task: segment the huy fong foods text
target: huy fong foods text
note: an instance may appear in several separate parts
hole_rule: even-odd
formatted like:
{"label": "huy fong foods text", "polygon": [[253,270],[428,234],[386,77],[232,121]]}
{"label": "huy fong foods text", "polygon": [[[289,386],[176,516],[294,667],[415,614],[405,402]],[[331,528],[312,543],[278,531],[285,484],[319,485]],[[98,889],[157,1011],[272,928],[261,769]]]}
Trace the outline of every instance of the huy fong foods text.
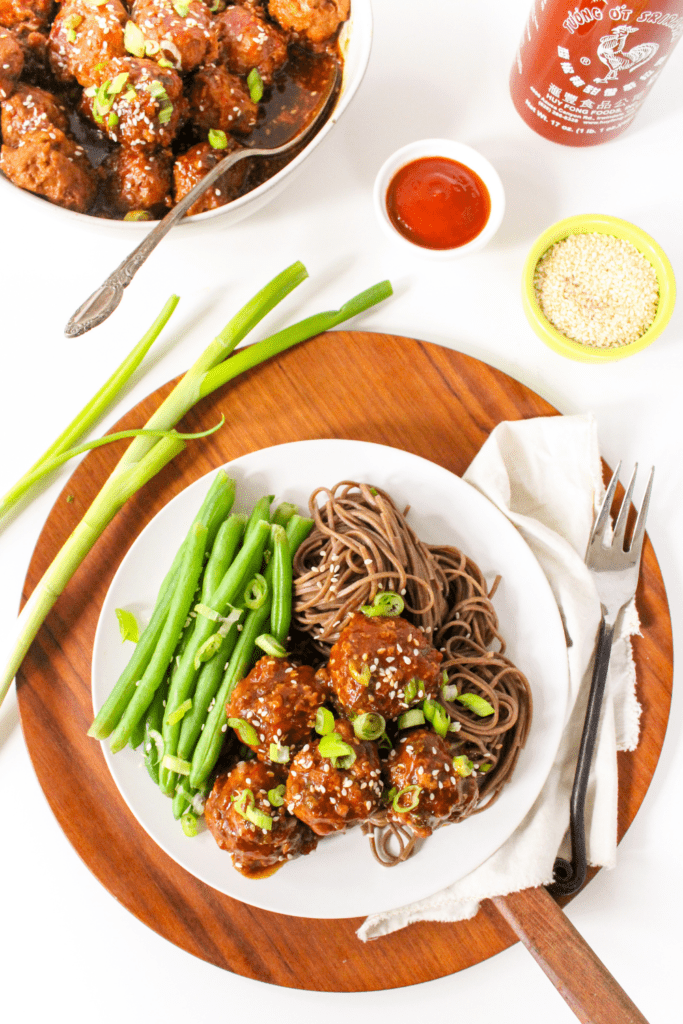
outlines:
{"label": "huy fong foods text", "polygon": [[626,129],[647,96],[683,31],[683,0],[634,0],[629,4],[617,4],[604,0],[584,6],[568,7],[566,0],[536,0],[531,9],[511,74],[510,85],[512,98],[518,112],[529,126],[544,137],[567,145],[580,146],[594,145],[608,140]]}

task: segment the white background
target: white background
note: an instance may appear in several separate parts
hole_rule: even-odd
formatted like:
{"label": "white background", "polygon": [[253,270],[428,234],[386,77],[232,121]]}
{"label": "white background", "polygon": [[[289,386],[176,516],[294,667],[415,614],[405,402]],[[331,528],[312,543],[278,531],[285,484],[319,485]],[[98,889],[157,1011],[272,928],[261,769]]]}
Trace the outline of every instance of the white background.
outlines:
{"label": "white background", "polygon": [[[188,366],[240,305],[269,278],[297,258],[307,265],[311,278],[280,307],[273,324],[333,308],[378,279],[391,279],[396,297],[363,318],[361,327],[434,341],[485,360],[531,387],[564,413],[592,411],[597,417],[601,450],[608,462],[656,464],[658,475],[648,529],[664,573],[677,642],[680,638],[683,487],[680,468],[683,303],[657,344],[635,358],[604,366],[569,362],[543,346],[528,327],[520,306],[519,283],[525,255],[536,236],[553,221],[575,213],[602,212],[629,219],[656,237],[683,278],[680,171],[683,124],[683,46],[675,52],[629,132],[604,146],[574,150],[543,141],[522,123],[508,98],[508,74],[527,14],[528,0],[495,0],[474,4],[459,0],[374,0],[375,33],[370,67],[353,105],[294,182],[269,207],[235,227],[190,226],[177,229],[141,270],[116,314],[97,330],[74,342],[62,336],[69,315],[133,247],[122,232],[64,224],[58,213],[1,189],[2,367],[0,401],[4,434],[0,472],[0,491],[5,491],[104,382],[174,290],[183,300],[167,330],[118,404],[96,430],[99,435],[130,406]],[[331,1023],[381,1016],[402,1024],[424,1014],[539,1024],[576,1019],[520,944],[478,967],[429,984],[383,993],[330,995],[269,988],[208,966],[165,942],[121,907],[93,877],[64,838],[34,777],[22,737],[13,692],[0,711],[0,770],[4,795],[0,850],[3,895],[0,951],[6,1019],[68,1021],[236,1019],[287,1024],[305,1015]],[[665,747],[649,793],[619,850],[617,868],[599,875],[571,905],[567,914],[652,1024],[679,1022],[682,893],[677,879],[681,848],[681,699],[675,694]],[[509,203],[503,225],[489,248],[463,262],[433,263],[406,254],[386,240],[372,216],[373,175],[390,152],[416,138],[447,136],[477,147],[499,169]],[[4,629],[17,612],[25,571],[39,531],[69,472],[65,470],[0,536],[0,623]]]}

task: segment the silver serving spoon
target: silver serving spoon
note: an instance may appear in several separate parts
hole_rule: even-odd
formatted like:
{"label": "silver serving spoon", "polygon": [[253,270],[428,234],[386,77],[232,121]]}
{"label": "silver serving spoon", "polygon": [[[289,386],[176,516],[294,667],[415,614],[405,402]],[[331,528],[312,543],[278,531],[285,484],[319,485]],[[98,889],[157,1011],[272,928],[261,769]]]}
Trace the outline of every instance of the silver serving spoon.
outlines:
{"label": "silver serving spoon", "polygon": [[320,99],[317,111],[309,122],[284,144],[274,148],[245,148],[228,155],[217,163],[187,195],[174,206],[94,293],[82,304],[69,320],[65,328],[65,335],[71,338],[78,337],[105,321],[120,303],[125,288],[129,285],[137,271],[168,232],[205,191],[211,187],[221,176],[240,160],[256,157],[274,157],[288,152],[304,139],[319,122],[337,88],[341,76],[340,65],[335,65],[334,72]]}

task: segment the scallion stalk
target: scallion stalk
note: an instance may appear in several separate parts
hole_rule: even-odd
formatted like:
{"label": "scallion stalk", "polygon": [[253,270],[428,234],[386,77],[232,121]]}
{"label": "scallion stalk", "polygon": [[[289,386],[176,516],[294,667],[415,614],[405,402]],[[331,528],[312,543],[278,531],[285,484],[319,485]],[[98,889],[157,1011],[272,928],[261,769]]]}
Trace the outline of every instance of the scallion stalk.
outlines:
{"label": "scallion stalk", "polygon": [[62,464],[55,460],[73,447],[77,440],[85,435],[119,394],[142,361],[151,346],[159,335],[177,306],[179,299],[175,294],[168,300],[157,318],[143,337],[126,357],[115,372],[36,462],[10,489],[0,500],[0,523],[34,484]]}
{"label": "scallion stalk", "polygon": [[[240,374],[303,340],[329,329],[354,316],[392,294],[391,285],[386,280],[359,294],[336,311],[314,316],[227,357],[254,326],[283,298],[308,275],[302,263],[295,263],[275,278],[243,307],[192,366],[145,425],[146,430],[171,430],[196,402]],[[7,646],[8,654],[0,678],[0,705],[4,699],[16,673],[45,618],[79,566],[115,514],[136,491],[155,476],[186,445],[178,436],[161,437],[138,436],[132,442],[112,472],[83,518],[60,550],[33,592],[15,623]]]}

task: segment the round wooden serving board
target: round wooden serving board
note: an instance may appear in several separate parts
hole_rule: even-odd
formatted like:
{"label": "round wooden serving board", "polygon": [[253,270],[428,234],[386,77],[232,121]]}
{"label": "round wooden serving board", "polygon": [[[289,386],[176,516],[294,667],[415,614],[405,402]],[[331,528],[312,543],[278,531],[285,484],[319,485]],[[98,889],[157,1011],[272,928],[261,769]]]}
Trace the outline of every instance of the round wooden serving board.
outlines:
{"label": "round wooden serving board", "polygon": [[[186,951],[237,974],[276,985],[324,991],[364,991],[398,987],[434,979],[480,962],[516,942],[516,936],[488,900],[474,919],[458,924],[420,923],[362,946],[355,933],[362,920],[314,920],[277,915],[237,902],[196,880],[159,849],[129,812],[110,777],[99,744],[85,735],[93,716],[90,683],[92,646],[101,606],[114,573],[136,536],[164,504],[195,479],[241,455],[282,442],[319,438],[357,439],[394,446],[423,456],[461,476],[495,425],[504,420],[557,415],[557,411],[519,382],[475,359],[441,347],[401,337],[355,332],[336,332],[317,337],[245,375],[196,406],[180,428],[193,431],[209,428],[224,414],[225,426],[208,438],[194,442],[118,514],[71,581],[37,636],[16,680],[24,734],[37,775],[60,825],[86,864],[114,896],[143,922]],[[642,709],[642,738],[636,752],[619,756],[619,838],[633,820],[651,780],[662,745],[669,709],[672,679],[672,636],[665,590],[653,549],[646,541],[638,600],[643,634],[633,639]],[[49,516],[30,564],[23,596],[25,600],[121,455],[119,443],[92,450],[76,469]],[[173,381],[143,401],[112,429],[142,426],[173,385]]]}

